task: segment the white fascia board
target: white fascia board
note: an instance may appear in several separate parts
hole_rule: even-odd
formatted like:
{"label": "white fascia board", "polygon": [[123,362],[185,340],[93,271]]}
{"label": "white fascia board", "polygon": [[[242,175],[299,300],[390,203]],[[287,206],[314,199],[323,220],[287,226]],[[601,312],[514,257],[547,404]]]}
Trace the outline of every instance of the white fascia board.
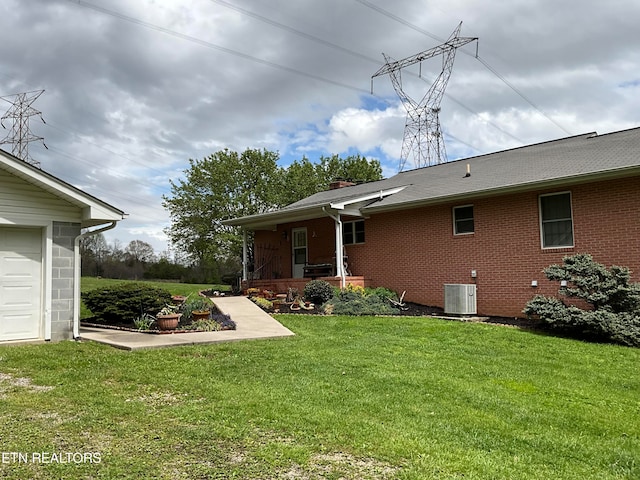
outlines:
{"label": "white fascia board", "polygon": [[334,202],[330,204],[330,208],[337,210],[345,210],[346,207],[354,204],[366,202],[371,200],[380,199],[399,192],[403,190],[407,186],[403,186],[390,189],[374,192],[361,196],[339,202]]}
{"label": "white fascia board", "polygon": [[120,221],[126,218],[127,214],[120,212],[114,212],[109,209],[102,208],[99,206],[93,205],[82,208],[82,227],[85,228],[91,227],[111,221]]}

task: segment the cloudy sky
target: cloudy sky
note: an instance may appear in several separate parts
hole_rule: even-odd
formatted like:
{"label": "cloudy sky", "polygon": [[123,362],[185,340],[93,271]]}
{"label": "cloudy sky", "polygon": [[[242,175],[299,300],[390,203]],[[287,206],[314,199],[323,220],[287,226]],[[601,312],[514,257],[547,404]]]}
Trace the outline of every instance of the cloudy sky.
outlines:
{"label": "cloudy sky", "polygon": [[[406,113],[387,76],[376,77],[371,95],[371,77],[384,63],[382,52],[398,60],[440,45],[462,20],[461,36],[480,38],[458,50],[452,74],[441,107],[440,119],[449,160],[595,131],[602,133],[640,126],[640,3],[636,0],[493,0],[481,2],[472,0],[124,0],[3,0],[1,5],[0,96],[43,89],[33,107],[41,111],[47,124],[32,116],[31,132],[44,138],[48,151],[39,143],[30,143],[30,155],[47,171],[130,214],[107,238],[111,242],[117,239],[123,246],[135,239],[150,243],[159,252],[168,248],[163,230],[170,223],[161,198],[170,191],[169,179],[179,179],[191,158],[202,158],[221,149],[264,148],[279,152],[282,166],[305,156],[314,162],[321,155],[357,153],[380,160],[387,178],[398,171]],[[406,93],[419,101],[441,70],[441,56],[423,63],[421,80],[416,65],[403,70],[403,87]],[[3,101],[0,109],[3,113],[11,105]]]}

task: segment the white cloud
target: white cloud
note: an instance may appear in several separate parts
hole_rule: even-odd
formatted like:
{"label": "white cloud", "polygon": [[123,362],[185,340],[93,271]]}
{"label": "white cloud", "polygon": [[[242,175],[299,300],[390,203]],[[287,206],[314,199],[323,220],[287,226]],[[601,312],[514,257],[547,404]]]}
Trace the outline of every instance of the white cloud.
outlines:
{"label": "white cloud", "polygon": [[335,113],[329,121],[328,149],[337,152],[345,152],[351,148],[364,152],[368,152],[379,149],[391,158],[399,157],[406,111],[401,105],[380,110],[368,110],[360,108],[346,108]]}
{"label": "white cloud", "polygon": [[[640,55],[636,42],[640,3],[633,0],[602,2],[527,0],[496,3],[455,0],[375,2],[392,14],[387,16],[360,3],[340,0],[251,2],[238,0],[231,9],[216,1],[186,0],[179,2],[107,0],[93,2],[102,12],[65,0],[5,0],[0,6],[6,41],[0,45],[3,67],[0,77],[0,96],[43,88],[45,92],[33,106],[42,111],[47,124],[32,123],[35,134],[44,136],[49,150],[34,144],[31,152],[44,169],[131,214],[111,234],[126,244],[137,236],[161,250],[168,218],[160,196],[169,191],[169,179],[179,177],[191,158],[201,158],[221,149],[267,148],[280,151],[284,163],[294,158],[358,152],[381,161],[386,176],[397,170],[406,114],[388,78],[376,78],[374,98],[368,94],[371,76],[383,63],[381,51],[400,59],[435,46],[463,20],[463,36],[479,36],[479,57],[501,75],[502,80],[475,58],[475,42],[459,51],[439,114],[450,159],[593,131],[606,132],[640,125]],[[420,99],[429,84],[416,78],[417,65],[402,72],[407,91]],[[433,79],[442,68],[438,58],[422,64],[424,78]],[[515,92],[502,78],[520,91]]]}

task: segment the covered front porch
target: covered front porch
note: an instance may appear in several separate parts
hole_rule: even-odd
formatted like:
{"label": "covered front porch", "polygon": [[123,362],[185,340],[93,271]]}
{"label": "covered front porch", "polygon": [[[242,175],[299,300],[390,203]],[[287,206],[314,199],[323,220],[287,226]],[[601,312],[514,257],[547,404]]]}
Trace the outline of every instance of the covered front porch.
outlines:
{"label": "covered front porch", "polygon": [[358,186],[322,192],[279,210],[227,220],[226,225],[239,227],[243,230],[242,289],[253,288],[281,293],[286,293],[290,287],[301,291],[310,280],[321,279],[343,289],[349,284],[368,287],[370,282],[358,271],[359,266],[349,262],[349,252],[353,249],[363,249],[365,242],[365,224],[367,217],[360,209],[402,190],[402,186],[384,190],[358,192]]}

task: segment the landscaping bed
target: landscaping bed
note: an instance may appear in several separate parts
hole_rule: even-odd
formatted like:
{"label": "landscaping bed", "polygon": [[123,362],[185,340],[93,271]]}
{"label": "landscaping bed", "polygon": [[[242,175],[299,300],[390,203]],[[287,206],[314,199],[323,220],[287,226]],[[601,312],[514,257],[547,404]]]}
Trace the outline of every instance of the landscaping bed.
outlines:
{"label": "landscaping bed", "polygon": [[116,325],[113,325],[101,323],[94,323],[95,319],[88,319],[81,321],[81,327],[98,328],[113,330],[152,334],[164,334],[187,333],[213,331],[236,330],[236,324],[228,315],[218,314],[214,314],[210,320],[217,323],[220,327],[216,327],[211,324],[212,328],[198,328],[197,326],[190,328],[184,328],[185,326],[179,326],[173,330],[147,329],[141,329],[133,327],[129,324],[124,323]]}
{"label": "landscaping bed", "polygon": [[[81,326],[153,334],[204,332],[236,329],[236,324],[229,316],[220,312],[207,294],[210,291],[202,290],[176,295],[161,286],[136,282],[124,283],[110,285],[82,292],[82,301],[93,315],[82,319]],[[211,288],[211,296],[221,295],[220,291]]]}

